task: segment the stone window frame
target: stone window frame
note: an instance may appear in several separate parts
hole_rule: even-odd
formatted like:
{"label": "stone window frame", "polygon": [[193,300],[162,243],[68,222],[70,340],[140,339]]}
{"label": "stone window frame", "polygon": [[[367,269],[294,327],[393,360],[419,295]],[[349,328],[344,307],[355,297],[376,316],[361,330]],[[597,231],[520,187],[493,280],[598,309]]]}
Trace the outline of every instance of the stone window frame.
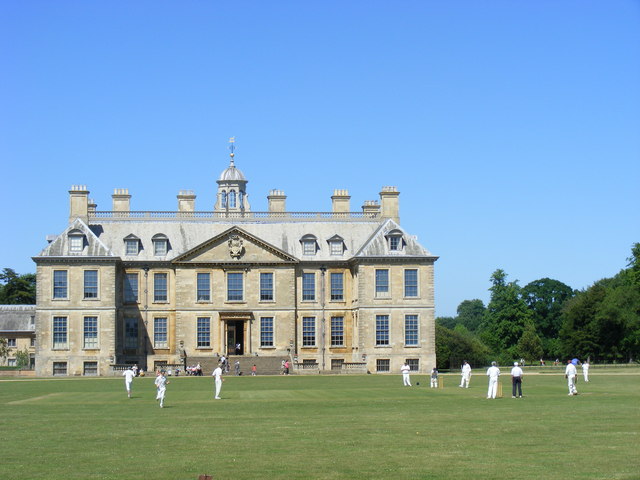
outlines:
{"label": "stone window frame", "polygon": [[[374,272],[374,285],[375,290],[374,293],[375,298],[390,298],[391,286],[390,278],[391,278],[390,272],[390,268],[376,268]],[[386,285],[381,282],[385,279],[383,279],[378,277],[378,272],[386,272]],[[385,287],[386,286],[386,290],[382,290],[381,287]]]}
{"label": "stone window frame", "polygon": [[[404,298],[411,299],[415,299],[420,298],[420,289],[419,272],[419,268],[405,268],[403,271],[403,294]],[[409,285],[407,281],[407,272],[415,272],[415,285]],[[415,295],[407,295],[408,288],[415,288]]]}
{"label": "stone window frame", "polygon": [[[139,272],[135,271],[125,271],[123,278],[123,302],[126,304],[135,304],[139,303],[139,289],[140,285],[139,280]],[[128,276],[135,277],[135,292],[133,288],[130,291],[136,295],[129,297],[127,295],[128,290],[127,286],[129,278]]]}
{"label": "stone window frame", "polygon": [[[302,302],[317,302],[317,297],[316,293],[317,289],[317,285],[316,272],[302,272],[301,283],[302,281],[302,289],[301,287],[302,295]],[[313,278],[313,283],[308,283],[310,282],[305,283],[305,278]],[[312,287],[313,289],[312,293],[309,287],[313,286]],[[307,286],[307,290],[305,290],[305,285]]]}
{"label": "stone window frame", "polygon": [[[69,300],[69,273],[67,269],[54,269],[52,272],[52,300]],[[56,279],[57,274],[64,274],[64,284],[63,286],[60,279]]]}
{"label": "stone window frame", "polygon": [[330,282],[330,302],[345,302],[344,285],[344,272],[330,272],[329,276]]}
{"label": "stone window frame", "polygon": [[317,331],[316,326],[317,320],[315,316],[303,316],[302,321],[302,348],[317,348]]}
{"label": "stone window frame", "polygon": [[[83,328],[82,332],[83,344],[83,350],[98,350],[100,347],[100,320],[98,315],[83,315]],[[88,333],[93,333],[93,329],[89,330],[87,328],[87,319],[91,319],[91,318],[95,319],[95,337],[92,336],[90,337],[87,336]],[[86,339],[90,338],[94,341],[88,343]]]}
{"label": "stone window frame", "polygon": [[[409,347],[414,348],[420,346],[420,318],[418,314],[409,313],[404,315],[404,343],[405,347]],[[409,321],[415,321],[415,330],[413,327],[409,333],[408,324]],[[415,338],[415,343],[412,343],[408,340],[410,335]],[[408,318],[410,317],[416,317],[414,318]]]}
{"label": "stone window frame", "polygon": [[164,350],[169,348],[169,320],[168,316],[164,315],[153,315],[153,348],[155,349]]}
{"label": "stone window frame", "polygon": [[[245,290],[246,281],[245,280],[245,272],[241,271],[232,271],[234,270],[225,272],[226,290],[225,303],[245,303],[246,299]],[[231,286],[230,282],[232,278],[239,278],[241,282],[241,288],[239,298],[230,298],[231,289],[232,285]],[[233,292],[239,292],[238,288],[234,285]],[[237,293],[234,295],[238,296]]]}
{"label": "stone window frame", "polygon": [[[164,304],[169,303],[170,281],[170,276],[168,271],[158,271],[153,273],[153,303],[160,303]],[[165,279],[164,293],[164,299],[158,296],[158,292],[162,292],[162,289],[159,289],[156,280],[162,278],[163,274]]]}
{"label": "stone window frame", "polygon": [[[211,272],[207,271],[196,271],[196,303],[211,303],[212,299]],[[201,287],[201,276],[205,276],[205,274],[207,279],[206,284],[207,288]]]}
{"label": "stone window frame", "polygon": [[196,349],[211,349],[211,316],[198,316],[196,319]]}
{"label": "stone window frame", "polygon": [[[259,271],[259,302],[275,302],[275,288],[276,284],[275,279],[275,271]],[[270,299],[268,294],[269,290],[269,287],[263,287],[263,275],[270,275]]]}
{"label": "stone window frame", "polygon": [[[100,297],[100,273],[99,269],[83,269],[83,300],[99,301]],[[95,286],[88,287],[87,278],[87,272],[95,272]],[[88,288],[95,288],[95,296],[88,296]]]}
{"label": "stone window frame", "polygon": [[275,348],[275,318],[272,316],[260,316],[260,348],[265,348],[269,349],[271,348]]}

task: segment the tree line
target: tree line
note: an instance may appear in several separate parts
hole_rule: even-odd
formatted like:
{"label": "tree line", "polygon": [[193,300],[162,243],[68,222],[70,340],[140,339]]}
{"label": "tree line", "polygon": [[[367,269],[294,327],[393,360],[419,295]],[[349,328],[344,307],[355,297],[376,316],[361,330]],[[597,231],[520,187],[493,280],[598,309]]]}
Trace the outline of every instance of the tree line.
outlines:
{"label": "tree line", "polygon": [[634,243],[627,267],[613,277],[600,280],[584,290],[575,290],[560,281],[548,278],[536,280],[521,288],[517,281],[508,281],[506,272],[500,268],[491,275],[490,300],[486,307],[480,299],[466,300],[459,304],[456,317],[437,317],[436,322],[436,352],[438,368],[457,368],[464,358],[474,365],[485,365],[493,359],[505,365],[519,359],[525,359],[528,363],[556,359],[578,358],[603,363],[623,363],[636,361],[640,355],[640,243]]}

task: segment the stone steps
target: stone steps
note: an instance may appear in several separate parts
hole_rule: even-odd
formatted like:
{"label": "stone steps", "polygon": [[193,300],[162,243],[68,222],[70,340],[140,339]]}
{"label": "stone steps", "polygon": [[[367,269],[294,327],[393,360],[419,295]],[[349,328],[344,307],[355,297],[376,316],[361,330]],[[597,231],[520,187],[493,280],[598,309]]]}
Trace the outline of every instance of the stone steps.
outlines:
{"label": "stone steps", "polygon": [[[237,359],[240,363],[240,370],[243,376],[247,375],[251,375],[251,367],[256,364],[257,375],[277,375],[281,373],[282,360],[287,360],[292,361],[286,356],[282,356],[266,357],[246,355],[232,355],[228,357],[229,365],[229,374],[234,376],[235,372],[234,366]],[[206,357],[188,357],[187,362],[188,365],[195,365],[199,363],[202,369],[204,375],[211,375],[214,369],[218,366],[219,358],[214,356],[208,356]],[[293,373],[291,367],[289,373]]]}

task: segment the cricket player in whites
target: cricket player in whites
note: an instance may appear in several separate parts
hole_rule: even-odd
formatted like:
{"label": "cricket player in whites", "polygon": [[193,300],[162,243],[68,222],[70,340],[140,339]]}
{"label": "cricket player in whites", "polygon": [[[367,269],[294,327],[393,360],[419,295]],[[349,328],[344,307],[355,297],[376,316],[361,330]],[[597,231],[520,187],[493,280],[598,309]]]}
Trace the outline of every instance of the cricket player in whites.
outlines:
{"label": "cricket player in whites", "polygon": [[493,361],[491,366],[487,371],[487,375],[489,378],[489,384],[487,396],[487,399],[495,399],[497,394],[499,375],[500,377],[500,371],[495,361]]}
{"label": "cricket player in whites", "polygon": [[124,378],[125,376],[125,385],[128,397],[129,398],[131,398],[131,387],[133,379],[135,375],[135,374],[131,367],[127,368],[123,373]]}
{"label": "cricket player in whites", "polygon": [[164,370],[158,372],[155,382],[154,382],[157,388],[157,393],[156,400],[160,400],[160,408],[163,408],[163,404],[166,391],[166,385],[170,383],[166,378]]}
{"label": "cricket player in whites", "polygon": [[402,374],[403,378],[403,385],[406,386],[412,386],[410,380],[410,367],[406,361],[405,361],[401,369]]}
{"label": "cricket player in whites", "polygon": [[468,388],[469,386],[471,374],[471,368],[469,364],[466,360],[464,360],[461,372],[461,384],[458,386],[461,388]]}
{"label": "cricket player in whites", "polygon": [[223,380],[222,377],[222,368],[220,363],[216,369],[215,368],[212,374],[215,378],[215,394],[214,399],[218,400],[222,398],[220,398],[220,393],[222,385]]}
{"label": "cricket player in whites", "polygon": [[575,383],[577,372],[575,365],[572,362],[572,360],[568,360],[566,369],[565,370],[565,377],[568,382],[569,396],[578,394],[577,389]]}

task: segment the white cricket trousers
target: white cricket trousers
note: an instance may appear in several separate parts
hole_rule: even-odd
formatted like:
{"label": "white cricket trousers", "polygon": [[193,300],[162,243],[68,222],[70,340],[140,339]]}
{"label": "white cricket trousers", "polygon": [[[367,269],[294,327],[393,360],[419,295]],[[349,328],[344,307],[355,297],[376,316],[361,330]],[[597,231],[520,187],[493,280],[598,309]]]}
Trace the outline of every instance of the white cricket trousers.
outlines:
{"label": "white cricket trousers", "polygon": [[489,381],[489,385],[488,389],[487,398],[491,398],[494,399],[496,398],[498,382],[498,378],[490,378]]}

